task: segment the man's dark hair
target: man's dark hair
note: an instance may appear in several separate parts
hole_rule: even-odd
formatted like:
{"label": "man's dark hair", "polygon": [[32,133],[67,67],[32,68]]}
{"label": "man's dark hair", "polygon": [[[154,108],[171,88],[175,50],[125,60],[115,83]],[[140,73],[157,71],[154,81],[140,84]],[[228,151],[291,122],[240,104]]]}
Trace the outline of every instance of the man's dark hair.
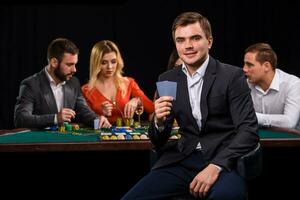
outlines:
{"label": "man's dark hair", "polygon": [[184,26],[198,22],[200,23],[200,25],[204,32],[206,37],[208,38],[212,37],[212,32],[210,24],[207,18],[196,12],[185,12],[176,17],[173,23],[172,28],[172,34],[174,41],[175,39],[175,30],[180,26]]}
{"label": "man's dark hair", "polygon": [[79,50],[75,44],[71,41],[65,38],[57,38],[50,43],[48,47],[47,56],[48,62],[51,58],[55,58],[59,61],[60,63],[64,55],[64,53],[69,53],[73,55],[78,54],[79,54]]}
{"label": "man's dark hair", "polygon": [[265,62],[270,62],[271,65],[274,70],[277,66],[277,56],[276,54],[270,45],[266,43],[257,43],[250,46],[245,50],[245,54],[249,52],[253,53],[257,53],[256,56],[256,60],[261,64],[263,64]]}

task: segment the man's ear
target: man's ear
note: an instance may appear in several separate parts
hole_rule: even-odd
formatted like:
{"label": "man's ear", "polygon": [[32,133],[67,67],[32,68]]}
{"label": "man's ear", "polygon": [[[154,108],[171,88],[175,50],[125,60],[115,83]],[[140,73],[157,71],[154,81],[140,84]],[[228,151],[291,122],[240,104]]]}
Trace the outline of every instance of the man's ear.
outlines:
{"label": "man's ear", "polygon": [[213,37],[212,36],[208,38],[208,48],[211,49],[213,42]]}
{"label": "man's ear", "polygon": [[264,69],[265,72],[269,72],[269,71],[273,70],[273,68],[270,62],[267,61],[263,63]]}
{"label": "man's ear", "polygon": [[51,58],[50,61],[50,66],[54,67],[55,69],[58,65],[58,60],[55,58]]}

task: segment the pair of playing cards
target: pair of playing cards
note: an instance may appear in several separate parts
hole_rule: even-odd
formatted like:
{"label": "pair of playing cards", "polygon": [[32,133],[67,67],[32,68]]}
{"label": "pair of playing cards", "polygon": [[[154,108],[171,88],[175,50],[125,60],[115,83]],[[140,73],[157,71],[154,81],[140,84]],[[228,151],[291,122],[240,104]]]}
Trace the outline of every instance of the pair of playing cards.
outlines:
{"label": "pair of playing cards", "polygon": [[177,82],[169,81],[159,81],[161,82],[156,82],[156,83],[158,94],[160,97],[163,96],[172,96],[174,101],[175,99],[176,101],[177,84]]}

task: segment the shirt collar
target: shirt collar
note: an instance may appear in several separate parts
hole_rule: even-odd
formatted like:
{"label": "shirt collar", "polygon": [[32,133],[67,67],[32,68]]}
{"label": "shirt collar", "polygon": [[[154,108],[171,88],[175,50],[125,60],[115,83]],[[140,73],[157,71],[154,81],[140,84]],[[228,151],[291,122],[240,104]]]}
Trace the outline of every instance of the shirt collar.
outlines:
{"label": "shirt collar", "polygon": [[256,87],[255,88],[255,89],[263,93],[263,94],[267,94],[270,90],[279,91],[280,79],[279,74],[276,68],[275,73],[273,79],[268,89],[265,91],[259,86],[257,85],[253,86],[251,83],[252,87]]}
{"label": "shirt collar", "polygon": [[66,81],[60,82],[62,83],[56,84],[56,83],[47,70],[47,65],[44,69],[47,77],[51,85],[58,86],[63,85],[67,82]]}
{"label": "shirt collar", "polygon": [[209,61],[209,57],[208,55],[206,59],[203,63],[194,73],[193,75],[192,73],[192,76],[189,75],[187,67],[184,62],[182,65],[182,70],[187,76],[192,78],[193,76],[198,75],[201,77],[203,77],[205,74],[205,72],[207,68]]}
{"label": "shirt collar", "polygon": [[269,88],[270,89],[274,90],[279,91],[280,80],[279,73],[278,74],[277,70],[276,68],[274,76]]}

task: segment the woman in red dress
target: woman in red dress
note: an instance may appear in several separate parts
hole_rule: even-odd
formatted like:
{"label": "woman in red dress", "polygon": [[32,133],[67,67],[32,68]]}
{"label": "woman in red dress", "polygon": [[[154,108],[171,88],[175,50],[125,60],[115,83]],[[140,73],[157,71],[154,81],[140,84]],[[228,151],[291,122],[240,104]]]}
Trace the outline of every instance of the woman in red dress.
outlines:
{"label": "woman in red dress", "polygon": [[122,76],[124,64],[119,50],[116,44],[108,40],[104,40],[95,44],[91,52],[90,59],[90,78],[88,83],[82,86],[82,91],[89,105],[97,114],[106,116],[111,123],[116,123],[117,118],[128,119],[132,119],[137,108],[141,105],[148,114],[154,113],[154,104],[144,93],[140,88],[133,78]]}

